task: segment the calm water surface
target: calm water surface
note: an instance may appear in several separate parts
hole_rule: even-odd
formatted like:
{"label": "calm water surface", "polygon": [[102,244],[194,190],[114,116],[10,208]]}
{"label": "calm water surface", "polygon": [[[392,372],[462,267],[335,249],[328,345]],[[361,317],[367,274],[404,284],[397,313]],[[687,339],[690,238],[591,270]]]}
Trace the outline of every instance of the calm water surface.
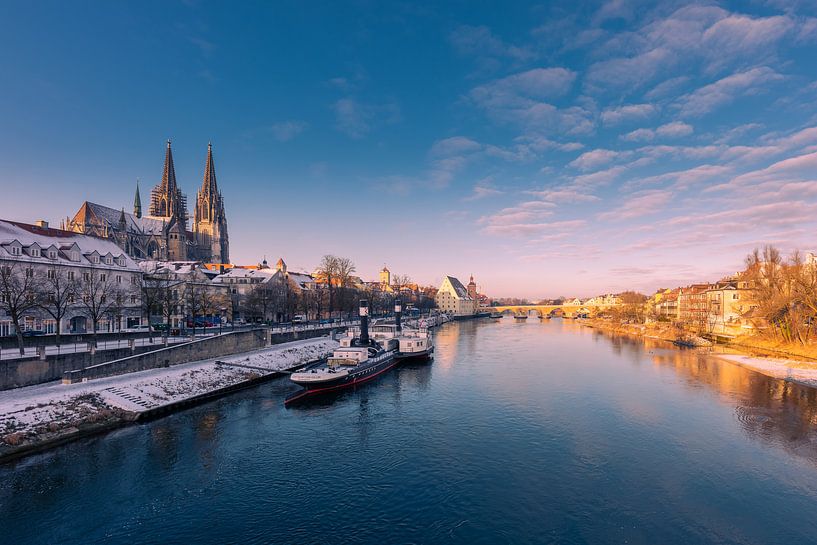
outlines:
{"label": "calm water surface", "polygon": [[438,333],[435,363],[402,368],[365,387],[318,404],[285,410],[281,401],[293,387],[281,380],[157,421],[69,445],[0,470],[0,543],[103,543],[633,543],[656,544],[721,543],[817,543],[817,396],[814,391],[660,344],[610,336],[560,320],[516,323],[507,317],[499,323],[485,321],[446,325]]}

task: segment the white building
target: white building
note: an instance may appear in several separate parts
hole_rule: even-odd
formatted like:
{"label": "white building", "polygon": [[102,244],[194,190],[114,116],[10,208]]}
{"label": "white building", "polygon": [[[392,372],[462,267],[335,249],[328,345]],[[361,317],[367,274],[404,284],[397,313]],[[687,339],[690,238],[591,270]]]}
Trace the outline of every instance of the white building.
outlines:
{"label": "white building", "polygon": [[477,309],[478,301],[470,296],[467,289],[457,278],[450,276],[446,276],[443,281],[435,297],[435,301],[439,310],[444,313],[454,316],[470,316],[476,313]]}
{"label": "white building", "polygon": [[[24,308],[19,320],[21,332],[57,333],[57,320],[52,314],[60,315],[60,333],[83,333],[91,331],[93,322],[97,321],[97,331],[112,332],[141,324],[140,271],[136,263],[111,240],[94,237],[48,227],[47,222],[41,221],[34,225],[4,220],[0,220],[0,328],[0,337],[16,334],[12,318],[12,308]],[[39,304],[17,304],[24,299],[36,300]]]}

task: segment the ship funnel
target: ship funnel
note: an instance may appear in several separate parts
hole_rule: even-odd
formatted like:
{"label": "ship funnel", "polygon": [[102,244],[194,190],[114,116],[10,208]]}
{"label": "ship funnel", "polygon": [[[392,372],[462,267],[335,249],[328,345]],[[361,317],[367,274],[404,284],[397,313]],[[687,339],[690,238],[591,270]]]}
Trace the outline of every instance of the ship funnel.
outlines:
{"label": "ship funnel", "polygon": [[401,320],[402,306],[401,301],[399,298],[395,300],[395,304],[394,308],[395,316],[396,329],[399,333],[402,330],[401,325]]}
{"label": "ship funnel", "polygon": [[368,316],[369,314],[368,301],[364,299],[360,301],[360,308],[359,312],[360,320],[360,343],[363,345],[369,345],[368,322]]}

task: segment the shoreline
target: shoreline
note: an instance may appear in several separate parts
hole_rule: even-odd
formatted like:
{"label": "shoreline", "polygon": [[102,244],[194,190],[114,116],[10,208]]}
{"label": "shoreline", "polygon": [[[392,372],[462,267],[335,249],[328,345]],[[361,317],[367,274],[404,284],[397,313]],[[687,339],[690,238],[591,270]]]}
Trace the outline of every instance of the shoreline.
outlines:
{"label": "shoreline", "polygon": [[8,395],[0,404],[0,464],[13,463],[28,456],[46,451],[70,442],[153,420],[187,408],[202,404],[283,376],[312,363],[332,350],[337,343],[326,336],[282,344],[267,348],[231,355],[220,360],[212,359],[111,377],[70,385],[54,382],[6,391]]}
{"label": "shoreline", "polygon": [[[771,348],[756,347],[739,343],[726,343],[724,344],[714,344],[710,347],[691,347],[687,348],[695,350],[702,356],[718,359],[728,363],[741,366],[772,378],[793,382],[806,387],[817,388],[817,362],[804,357]],[[618,324],[597,320],[589,320],[580,324],[584,327],[597,329],[601,331],[672,343],[677,346],[676,339],[667,332],[648,328],[642,324],[636,325]],[[765,352],[775,352],[782,355],[780,357],[761,355]],[[735,352],[733,353],[711,351],[715,347]]]}

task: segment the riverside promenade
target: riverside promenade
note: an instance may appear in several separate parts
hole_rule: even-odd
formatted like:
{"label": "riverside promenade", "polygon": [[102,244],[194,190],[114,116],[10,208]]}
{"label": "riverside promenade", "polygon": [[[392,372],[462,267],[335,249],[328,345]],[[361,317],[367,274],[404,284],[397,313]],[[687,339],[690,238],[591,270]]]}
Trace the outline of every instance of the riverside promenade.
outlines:
{"label": "riverside promenade", "polygon": [[329,337],[318,337],[279,344],[269,347],[233,355],[109,377],[74,384],[48,383],[5,391],[0,398],[0,462],[42,450],[68,441],[160,415],[276,377],[328,355],[339,343]]}

